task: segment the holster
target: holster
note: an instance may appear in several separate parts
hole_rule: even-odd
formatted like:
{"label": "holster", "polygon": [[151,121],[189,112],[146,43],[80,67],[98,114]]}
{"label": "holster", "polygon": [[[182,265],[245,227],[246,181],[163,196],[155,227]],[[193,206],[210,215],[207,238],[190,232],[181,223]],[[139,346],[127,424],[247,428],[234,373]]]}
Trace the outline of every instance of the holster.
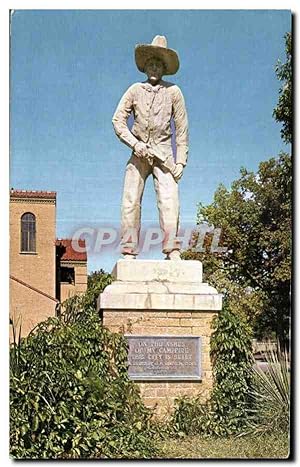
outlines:
{"label": "holster", "polygon": [[166,159],[155,153],[152,149],[148,148],[148,152],[149,162],[152,160],[150,159],[158,161],[162,167],[165,167],[173,176],[176,165],[173,159],[174,158],[168,157]]}

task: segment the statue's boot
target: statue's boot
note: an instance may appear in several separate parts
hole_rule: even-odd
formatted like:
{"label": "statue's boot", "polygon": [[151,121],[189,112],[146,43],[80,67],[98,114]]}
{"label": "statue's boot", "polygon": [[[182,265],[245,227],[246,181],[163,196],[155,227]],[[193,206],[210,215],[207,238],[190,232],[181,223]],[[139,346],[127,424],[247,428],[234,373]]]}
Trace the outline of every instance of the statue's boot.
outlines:
{"label": "statue's boot", "polygon": [[180,251],[178,250],[174,250],[168,253],[167,254],[165,259],[168,260],[177,260],[175,261],[181,260],[180,253]]}
{"label": "statue's boot", "polygon": [[131,260],[136,259],[136,255],[130,254],[126,254],[128,253],[124,254],[123,255],[123,259],[127,260]]}

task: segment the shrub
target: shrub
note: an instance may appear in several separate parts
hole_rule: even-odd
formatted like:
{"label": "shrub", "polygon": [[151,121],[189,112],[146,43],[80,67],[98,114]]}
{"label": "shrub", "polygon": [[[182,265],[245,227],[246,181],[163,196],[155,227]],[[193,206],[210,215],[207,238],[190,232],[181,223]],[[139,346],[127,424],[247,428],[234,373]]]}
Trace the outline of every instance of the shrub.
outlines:
{"label": "shrub", "polygon": [[136,386],[127,377],[127,347],[123,336],[114,334],[103,328],[96,312],[85,313],[83,307],[84,297],[71,299],[73,311],[68,313],[68,319],[51,318],[38,326],[31,335],[12,346],[11,351],[10,418],[10,450],[12,457],[19,459],[84,458],[98,457],[115,458],[141,458],[155,455],[155,434],[152,423],[152,412],[144,406]]}
{"label": "shrub", "polygon": [[235,314],[225,307],[215,322],[215,331],[212,336],[211,341],[211,352],[213,365],[214,385],[211,398],[215,419],[218,420],[226,434],[236,433],[244,426],[249,400],[248,391],[251,381],[251,375],[250,370],[253,365],[251,329],[247,322],[240,316]]}
{"label": "shrub", "polygon": [[211,339],[211,353],[213,364],[214,384],[210,400],[205,403],[201,402],[201,395],[191,399],[185,397],[177,400],[172,422],[176,432],[181,432],[185,434],[195,434],[223,436],[238,433],[245,425],[245,417],[247,412],[248,390],[251,378],[250,369],[253,363],[251,351],[251,331],[249,326],[243,318],[225,307],[213,323],[215,329]]}
{"label": "shrub", "polygon": [[89,274],[88,278],[87,291],[85,295],[85,301],[87,306],[94,308],[96,308],[97,299],[99,295],[105,288],[107,286],[113,281],[113,277],[111,274],[107,273],[102,269],[100,269]]}
{"label": "shrub", "polygon": [[288,433],[289,429],[290,409],[290,379],[288,355],[287,351],[281,351],[278,346],[278,351],[268,350],[266,354],[266,367],[265,371],[259,367],[252,368],[253,378],[253,384],[250,393],[250,397],[252,401],[252,405],[248,412],[246,434],[251,434],[274,433],[279,432]]}
{"label": "shrub", "polygon": [[211,430],[212,426],[213,416],[210,401],[203,403],[203,401],[200,395],[191,398],[186,395],[175,400],[175,410],[170,425],[170,433],[180,436],[201,434],[203,436],[209,436],[215,430]]}

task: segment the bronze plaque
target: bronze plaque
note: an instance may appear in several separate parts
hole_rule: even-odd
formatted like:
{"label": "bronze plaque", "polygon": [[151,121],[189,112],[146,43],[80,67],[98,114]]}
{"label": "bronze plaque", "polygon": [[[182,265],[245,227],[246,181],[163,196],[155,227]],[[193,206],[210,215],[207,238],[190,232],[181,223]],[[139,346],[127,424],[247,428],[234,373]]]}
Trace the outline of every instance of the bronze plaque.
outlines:
{"label": "bronze plaque", "polygon": [[129,347],[128,356],[128,376],[133,380],[197,380],[201,380],[201,338],[193,336],[138,336],[126,335]]}

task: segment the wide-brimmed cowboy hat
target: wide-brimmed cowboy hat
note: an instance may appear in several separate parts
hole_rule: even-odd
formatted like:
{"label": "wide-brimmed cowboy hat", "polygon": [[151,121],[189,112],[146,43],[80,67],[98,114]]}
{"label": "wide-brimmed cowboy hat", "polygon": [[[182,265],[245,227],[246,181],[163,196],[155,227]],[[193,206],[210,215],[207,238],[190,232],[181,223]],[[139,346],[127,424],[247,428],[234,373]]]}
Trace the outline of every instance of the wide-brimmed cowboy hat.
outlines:
{"label": "wide-brimmed cowboy hat", "polygon": [[176,51],[172,49],[167,48],[167,40],[165,36],[156,35],[151,44],[138,44],[135,48],[135,58],[136,64],[139,70],[143,72],[145,71],[144,67],[146,62],[149,58],[158,58],[162,60],[165,64],[165,68],[164,75],[170,75],[175,74],[179,68],[179,59]]}

